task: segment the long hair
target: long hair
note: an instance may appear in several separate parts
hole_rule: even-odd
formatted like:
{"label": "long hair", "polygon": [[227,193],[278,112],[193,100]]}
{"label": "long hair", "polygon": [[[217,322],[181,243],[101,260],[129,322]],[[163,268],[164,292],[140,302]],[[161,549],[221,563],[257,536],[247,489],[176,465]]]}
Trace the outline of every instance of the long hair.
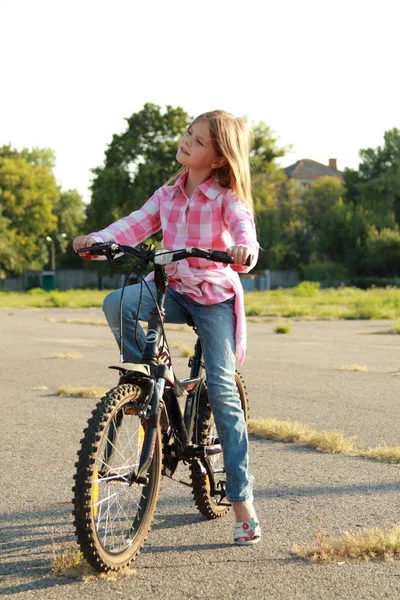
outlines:
{"label": "long hair", "polygon": [[[253,212],[253,201],[251,191],[251,183],[249,154],[251,147],[252,138],[250,129],[242,118],[236,118],[231,114],[221,110],[216,110],[200,114],[193,122],[204,120],[208,122],[213,146],[218,155],[224,157],[227,161],[225,165],[215,170],[214,173],[222,187],[230,188],[244,203],[249,210]],[[185,171],[184,166],[166,183],[169,184]]]}

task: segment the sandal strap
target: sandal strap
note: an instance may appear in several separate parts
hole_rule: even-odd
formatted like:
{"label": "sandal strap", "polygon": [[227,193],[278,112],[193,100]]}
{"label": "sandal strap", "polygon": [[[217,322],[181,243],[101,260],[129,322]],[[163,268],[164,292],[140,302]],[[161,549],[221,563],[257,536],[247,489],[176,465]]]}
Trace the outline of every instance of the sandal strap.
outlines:
{"label": "sandal strap", "polygon": [[236,540],[241,538],[245,538],[250,540],[257,537],[261,537],[261,529],[259,523],[257,519],[253,517],[247,521],[241,522],[236,522],[235,526],[233,539]]}

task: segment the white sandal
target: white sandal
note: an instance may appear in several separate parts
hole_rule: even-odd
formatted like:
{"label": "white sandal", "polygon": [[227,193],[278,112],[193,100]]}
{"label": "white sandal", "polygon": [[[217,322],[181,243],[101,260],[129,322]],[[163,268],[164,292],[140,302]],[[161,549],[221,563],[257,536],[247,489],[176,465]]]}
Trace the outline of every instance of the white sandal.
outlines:
{"label": "white sandal", "polygon": [[254,545],[260,542],[261,538],[261,529],[257,517],[253,517],[247,521],[241,522],[236,522],[234,531],[233,540],[234,544],[239,545],[245,546],[250,545]]}

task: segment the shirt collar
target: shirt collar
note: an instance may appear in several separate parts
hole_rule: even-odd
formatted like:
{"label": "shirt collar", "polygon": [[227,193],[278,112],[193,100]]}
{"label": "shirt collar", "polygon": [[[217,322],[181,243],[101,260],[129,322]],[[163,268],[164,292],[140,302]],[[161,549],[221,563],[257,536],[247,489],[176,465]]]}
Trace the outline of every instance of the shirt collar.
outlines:
{"label": "shirt collar", "polygon": [[[216,177],[213,176],[198,186],[197,189],[203,193],[209,199],[213,200],[219,196],[225,189],[219,183]],[[189,173],[185,172],[178,179],[172,187],[174,188],[174,193],[179,190],[184,191],[184,184]]]}

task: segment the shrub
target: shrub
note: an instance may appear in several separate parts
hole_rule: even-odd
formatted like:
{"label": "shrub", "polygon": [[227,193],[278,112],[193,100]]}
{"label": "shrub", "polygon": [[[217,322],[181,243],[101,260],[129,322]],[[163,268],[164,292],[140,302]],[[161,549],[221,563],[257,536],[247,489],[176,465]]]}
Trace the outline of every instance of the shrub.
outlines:
{"label": "shrub", "polygon": [[62,293],[58,291],[51,291],[49,295],[49,299],[52,306],[57,307],[66,307],[68,304],[68,302]]}
{"label": "shrub", "polygon": [[320,287],[320,282],[310,281],[303,281],[294,289],[293,294],[300,297],[313,297],[317,295],[319,291]]}

